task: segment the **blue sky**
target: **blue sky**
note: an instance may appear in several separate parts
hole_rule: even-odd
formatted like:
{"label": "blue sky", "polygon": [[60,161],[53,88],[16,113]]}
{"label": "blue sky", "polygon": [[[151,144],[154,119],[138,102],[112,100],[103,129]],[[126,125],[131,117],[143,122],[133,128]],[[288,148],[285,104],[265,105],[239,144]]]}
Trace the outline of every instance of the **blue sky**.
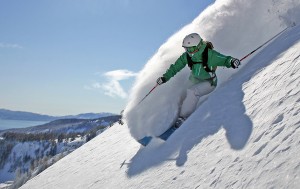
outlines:
{"label": "blue sky", "polygon": [[204,8],[213,1],[209,0],[147,0],[41,0],[0,0],[0,108],[33,112],[52,115],[63,115],[90,112],[108,112],[119,113],[126,105],[128,93],[137,73],[146,63],[157,50],[170,36],[197,17]]}

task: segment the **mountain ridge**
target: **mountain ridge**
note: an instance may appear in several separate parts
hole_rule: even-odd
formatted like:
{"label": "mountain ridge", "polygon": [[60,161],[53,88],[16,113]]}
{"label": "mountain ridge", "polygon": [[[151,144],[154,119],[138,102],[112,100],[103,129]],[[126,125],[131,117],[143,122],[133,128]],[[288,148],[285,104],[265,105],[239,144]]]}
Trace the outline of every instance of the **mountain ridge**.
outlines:
{"label": "mountain ridge", "polygon": [[1,134],[6,132],[25,133],[31,133],[50,132],[54,132],[67,133],[71,131],[74,132],[78,131],[87,130],[96,126],[97,125],[101,124],[104,126],[109,126],[110,124],[111,123],[116,122],[122,117],[119,115],[113,115],[111,116],[107,116],[95,119],[81,119],[73,118],[57,119],[41,125],[34,126],[22,128],[15,128],[3,130],[0,130],[0,136],[2,135]]}
{"label": "mountain ridge", "polygon": [[53,116],[35,113],[31,112],[21,111],[14,111],[6,109],[0,109],[0,119],[12,120],[16,120],[35,121],[51,121],[59,119],[69,119],[73,118],[82,119],[95,119],[108,116],[116,115],[117,114],[109,113],[104,113],[106,112],[100,113],[83,113],[76,115],[57,116]]}

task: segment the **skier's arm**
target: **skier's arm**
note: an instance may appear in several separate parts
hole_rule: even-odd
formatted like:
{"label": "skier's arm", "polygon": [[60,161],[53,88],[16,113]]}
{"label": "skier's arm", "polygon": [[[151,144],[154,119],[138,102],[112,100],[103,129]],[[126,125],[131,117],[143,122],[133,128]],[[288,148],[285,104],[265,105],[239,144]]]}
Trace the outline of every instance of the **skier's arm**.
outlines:
{"label": "skier's arm", "polygon": [[226,56],[214,50],[210,50],[208,55],[210,56],[208,64],[210,65],[208,66],[215,67],[220,66],[224,66],[228,68],[231,68],[232,67],[231,62],[232,59],[234,59],[230,56]]}
{"label": "skier's arm", "polygon": [[174,76],[181,70],[186,66],[187,62],[185,53],[183,53],[176,61],[174,64],[172,64],[163,76],[165,79],[167,81]]}

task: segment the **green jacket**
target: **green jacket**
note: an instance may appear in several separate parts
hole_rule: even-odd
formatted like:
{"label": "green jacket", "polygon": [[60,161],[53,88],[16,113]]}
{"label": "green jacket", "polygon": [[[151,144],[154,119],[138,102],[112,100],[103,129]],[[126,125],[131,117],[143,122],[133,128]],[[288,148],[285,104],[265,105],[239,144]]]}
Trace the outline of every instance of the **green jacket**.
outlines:
{"label": "green jacket", "polygon": [[[205,81],[210,81],[212,85],[216,86],[217,84],[217,78],[213,76],[212,75],[212,74],[205,71],[202,64],[194,64],[192,68],[191,73],[189,79],[195,84]],[[226,56],[212,49],[208,49],[208,60],[207,64],[211,70],[215,70],[218,66],[224,66],[228,68],[232,67],[231,66],[231,61],[232,57],[230,56]],[[163,76],[166,80],[167,81],[171,79],[174,76],[188,64],[187,56],[189,56],[185,51],[176,61],[174,64],[172,64]],[[206,46],[206,42],[202,42],[201,49],[200,47],[199,51],[194,54],[191,59],[195,62],[201,62],[202,60],[202,54]]]}

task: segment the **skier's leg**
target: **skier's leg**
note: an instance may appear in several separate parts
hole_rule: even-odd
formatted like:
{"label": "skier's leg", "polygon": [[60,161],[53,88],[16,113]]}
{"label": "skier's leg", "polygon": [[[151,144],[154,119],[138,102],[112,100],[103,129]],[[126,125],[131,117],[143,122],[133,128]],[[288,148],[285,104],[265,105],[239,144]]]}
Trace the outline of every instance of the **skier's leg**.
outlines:
{"label": "skier's leg", "polygon": [[187,93],[186,97],[183,102],[179,116],[183,118],[186,118],[194,112],[197,106],[197,105],[199,98],[212,92],[215,88],[215,86],[211,86],[210,82],[201,82],[201,83],[194,85],[188,89],[187,88]]}

